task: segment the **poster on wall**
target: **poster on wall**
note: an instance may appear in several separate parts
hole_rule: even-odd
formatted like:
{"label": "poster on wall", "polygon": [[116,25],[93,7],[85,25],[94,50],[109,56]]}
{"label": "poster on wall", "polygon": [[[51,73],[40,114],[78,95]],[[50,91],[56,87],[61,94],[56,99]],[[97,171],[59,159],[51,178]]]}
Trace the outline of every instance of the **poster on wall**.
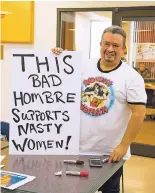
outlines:
{"label": "poster on wall", "polygon": [[136,46],[136,59],[155,59],[155,43],[140,43],[136,44],[137,48]]}
{"label": "poster on wall", "polygon": [[19,50],[13,50],[11,69],[11,113],[9,150],[11,154],[34,154],[43,155],[47,154],[52,155],[77,155],[79,151],[80,116],[80,99],[81,95],[80,72],[81,67],[80,56],[79,52],[73,52],[65,51],[61,54],[59,56],[54,54],[50,51],[38,51],[17,49]]}

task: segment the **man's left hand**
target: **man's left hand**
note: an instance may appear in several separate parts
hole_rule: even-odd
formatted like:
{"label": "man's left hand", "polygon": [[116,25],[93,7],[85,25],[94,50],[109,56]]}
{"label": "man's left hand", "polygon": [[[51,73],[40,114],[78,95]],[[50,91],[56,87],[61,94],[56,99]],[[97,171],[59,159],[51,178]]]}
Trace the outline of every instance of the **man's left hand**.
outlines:
{"label": "man's left hand", "polygon": [[110,154],[108,163],[117,162],[118,162],[124,157],[127,152],[128,148],[129,147],[122,144],[119,144],[114,150],[111,154]]}

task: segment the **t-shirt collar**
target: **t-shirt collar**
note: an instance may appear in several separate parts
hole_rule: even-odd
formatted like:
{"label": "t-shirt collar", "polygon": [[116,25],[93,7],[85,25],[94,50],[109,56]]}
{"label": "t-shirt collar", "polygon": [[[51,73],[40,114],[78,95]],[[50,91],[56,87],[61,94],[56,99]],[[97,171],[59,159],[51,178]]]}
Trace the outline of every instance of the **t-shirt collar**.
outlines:
{"label": "t-shirt collar", "polygon": [[100,64],[101,58],[100,58],[97,63],[97,67],[100,72],[107,73],[114,71],[120,67],[122,63],[121,59],[119,65],[115,67],[115,68],[111,70],[105,71],[101,69]]}

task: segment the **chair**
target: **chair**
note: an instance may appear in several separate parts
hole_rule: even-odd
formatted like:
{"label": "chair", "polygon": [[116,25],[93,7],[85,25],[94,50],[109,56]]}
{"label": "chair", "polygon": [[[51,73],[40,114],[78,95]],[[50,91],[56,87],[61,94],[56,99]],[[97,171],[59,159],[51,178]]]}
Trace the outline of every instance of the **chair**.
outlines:
{"label": "chair", "polygon": [[6,137],[9,142],[9,128],[10,126],[8,122],[3,122],[2,120],[1,125],[1,135],[7,136]]}

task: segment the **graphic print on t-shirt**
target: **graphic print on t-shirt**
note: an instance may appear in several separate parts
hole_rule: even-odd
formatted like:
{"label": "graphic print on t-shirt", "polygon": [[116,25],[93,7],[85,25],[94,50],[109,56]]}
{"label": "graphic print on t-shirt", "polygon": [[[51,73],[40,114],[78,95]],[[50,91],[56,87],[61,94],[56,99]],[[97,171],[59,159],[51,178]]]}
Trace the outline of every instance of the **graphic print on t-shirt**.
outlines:
{"label": "graphic print on t-shirt", "polygon": [[113,82],[110,80],[106,78],[102,77],[91,77],[89,78],[84,80],[82,84],[81,99],[81,110],[85,113],[92,116],[97,116],[104,115],[106,112],[107,114],[109,110],[112,106],[114,102],[114,97]]}

